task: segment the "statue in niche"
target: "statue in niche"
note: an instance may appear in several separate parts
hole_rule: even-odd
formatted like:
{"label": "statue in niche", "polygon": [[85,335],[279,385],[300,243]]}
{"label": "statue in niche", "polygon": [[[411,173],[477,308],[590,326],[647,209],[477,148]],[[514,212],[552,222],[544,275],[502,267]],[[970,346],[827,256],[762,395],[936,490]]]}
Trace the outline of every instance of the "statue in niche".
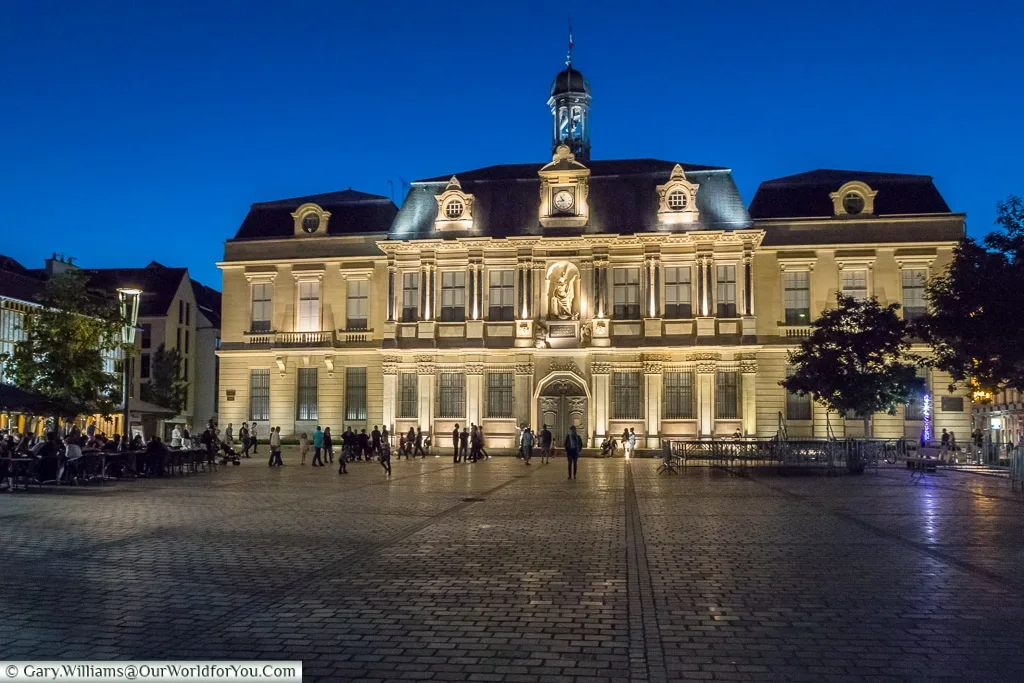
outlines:
{"label": "statue in niche", "polygon": [[568,320],[574,320],[579,318],[578,304],[576,300],[576,289],[578,278],[578,271],[568,263],[554,266],[549,272],[548,279],[550,288],[549,319]]}

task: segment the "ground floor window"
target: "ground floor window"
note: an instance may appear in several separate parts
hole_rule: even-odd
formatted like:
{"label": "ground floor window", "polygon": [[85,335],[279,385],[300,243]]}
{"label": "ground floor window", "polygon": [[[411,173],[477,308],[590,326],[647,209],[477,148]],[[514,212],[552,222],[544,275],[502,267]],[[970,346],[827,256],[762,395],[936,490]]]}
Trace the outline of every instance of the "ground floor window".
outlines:
{"label": "ground floor window", "polygon": [[665,419],[695,419],[694,400],[694,373],[690,371],[677,371],[675,372],[665,372],[664,377],[664,401],[663,414]]}
{"label": "ground floor window", "polygon": [[348,367],[346,371],[345,398],[345,420],[363,421],[367,419],[367,408],[366,385],[367,376],[365,367]]}
{"label": "ground floor window", "polygon": [[612,419],[642,419],[643,415],[642,388],[642,376],[640,372],[613,372],[612,377],[612,396],[611,415]]}
{"label": "ground floor window", "polygon": [[739,401],[740,397],[739,384],[739,373],[735,371],[718,371],[716,381],[716,408],[715,415],[716,419],[738,419],[740,415]]}
{"label": "ground floor window", "polygon": [[487,417],[492,418],[510,418],[514,416],[513,409],[513,372],[488,372],[487,377]]}
{"label": "ground floor window", "polygon": [[318,419],[318,368],[297,368],[297,386],[296,419],[302,421],[314,421]]}
{"label": "ground floor window", "polygon": [[251,369],[250,374],[249,420],[269,421],[270,377],[270,369]]}
{"label": "ground floor window", "polygon": [[440,374],[438,392],[438,419],[465,418],[465,382],[463,373],[446,372]]}
{"label": "ground floor window", "polygon": [[418,376],[414,373],[401,373],[399,376],[399,393],[398,418],[416,418],[418,411]]}

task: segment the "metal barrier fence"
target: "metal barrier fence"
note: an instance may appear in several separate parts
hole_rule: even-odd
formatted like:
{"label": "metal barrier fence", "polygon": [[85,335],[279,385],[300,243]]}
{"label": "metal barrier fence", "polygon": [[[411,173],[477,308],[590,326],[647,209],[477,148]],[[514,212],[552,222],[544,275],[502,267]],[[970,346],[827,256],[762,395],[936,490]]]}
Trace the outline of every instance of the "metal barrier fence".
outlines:
{"label": "metal barrier fence", "polygon": [[831,474],[843,471],[858,472],[867,467],[876,467],[882,462],[894,463],[907,457],[907,442],[901,439],[818,439],[786,440],[770,439],[709,439],[665,440],[664,445],[664,457],[684,469],[689,466],[701,465],[741,471],[753,468],[761,469],[774,468],[780,470],[823,469]]}
{"label": "metal barrier fence", "polygon": [[1016,492],[1019,487],[1024,494],[1024,449],[1018,448],[1012,451],[1009,457],[1009,472],[1011,483],[1012,491]]}

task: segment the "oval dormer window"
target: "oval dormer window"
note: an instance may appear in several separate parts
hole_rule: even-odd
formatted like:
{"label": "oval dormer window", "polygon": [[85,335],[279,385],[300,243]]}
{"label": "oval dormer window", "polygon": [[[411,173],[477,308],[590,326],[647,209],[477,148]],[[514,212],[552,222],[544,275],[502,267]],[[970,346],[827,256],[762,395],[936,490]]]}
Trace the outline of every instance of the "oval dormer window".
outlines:
{"label": "oval dormer window", "polygon": [[850,215],[857,215],[863,212],[865,207],[865,200],[863,196],[856,192],[847,192],[843,199],[843,207],[846,213]]}
{"label": "oval dormer window", "polygon": [[673,190],[668,197],[668,204],[669,208],[675,211],[680,211],[685,209],[688,203],[688,199],[686,193],[681,190]]}
{"label": "oval dormer window", "polygon": [[318,214],[314,213],[307,213],[302,219],[302,229],[307,233],[311,234],[317,231],[320,226],[320,218]]}
{"label": "oval dormer window", "polygon": [[458,199],[453,199],[445,205],[445,215],[447,218],[452,220],[460,218],[463,214],[465,209],[463,202]]}

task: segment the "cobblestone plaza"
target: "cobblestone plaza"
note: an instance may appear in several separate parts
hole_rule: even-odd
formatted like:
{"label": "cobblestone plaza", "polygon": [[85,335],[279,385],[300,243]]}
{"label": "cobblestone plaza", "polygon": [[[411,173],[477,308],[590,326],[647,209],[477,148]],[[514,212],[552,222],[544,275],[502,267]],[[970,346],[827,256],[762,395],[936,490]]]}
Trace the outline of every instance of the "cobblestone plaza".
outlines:
{"label": "cobblestone plaza", "polygon": [[0,659],[302,659],[306,680],[592,681],[791,680],[1024,680],[1024,579],[1021,575],[1024,501],[1003,480],[952,472],[913,485],[905,471],[893,467],[859,477],[739,477],[702,467],[672,478],[656,476],[657,460],[582,460],[578,481],[566,481],[563,461],[526,467],[510,457],[456,466],[447,458],[395,462],[391,480],[374,464],[353,463],[345,477],[328,468],[299,467],[286,450],[286,467],[269,472],[260,458],[209,475],[0,495],[0,545],[3,549],[4,586],[0,606]]}

